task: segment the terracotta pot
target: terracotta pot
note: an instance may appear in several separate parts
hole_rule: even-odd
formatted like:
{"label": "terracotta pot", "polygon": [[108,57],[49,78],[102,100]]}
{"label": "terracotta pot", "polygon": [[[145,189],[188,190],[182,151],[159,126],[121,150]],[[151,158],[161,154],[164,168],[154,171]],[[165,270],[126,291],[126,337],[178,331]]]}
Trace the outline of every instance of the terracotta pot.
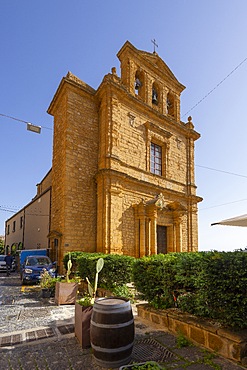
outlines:
{"label": "terracotta pot", "polygon": [[74,283],[70,282],[69,283],[65,282],[56,282],[55,293],[55,303],[59,305],[62,304],[75,304],[77,291],[78,287],[78,283]]}
{"label": "terracotta pot", "polygon": [[78,303],[76,301],[75,306],[75,335],[80,344],[81,344],[82,348],[88,348],[91,346],[90,341],[90,325],[91,317],[93,306],[82,306]]}

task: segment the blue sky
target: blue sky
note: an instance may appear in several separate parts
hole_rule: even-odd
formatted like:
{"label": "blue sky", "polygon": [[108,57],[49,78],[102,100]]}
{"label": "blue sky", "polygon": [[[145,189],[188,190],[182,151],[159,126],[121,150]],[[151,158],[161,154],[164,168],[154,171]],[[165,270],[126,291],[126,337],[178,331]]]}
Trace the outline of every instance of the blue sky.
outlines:
{"label": "blue sky", "polygon": [[[119,62],[116,55],[127,39],[138,49],[153,52],[151,39],[155,38],[158,45],[157,52],[186,88],[181,97],[181,113],[183,122],[191,115],[196,129],[202,136],[196,143],[195,155],[197,194],[205,199],[199,206],[199,250],[231,250],[247,247],[247,228],[219,226],[209,226],[213,222],[247,213],[247,144],[247,122],[245,114],[247,103],[247,41],[247,0],[158,0],[154,1],[142,0],[90,0],[0,0],[0,64],[1,68],[0,87],[0,147],[1,169],[0,194],[0,234],[4,234],[4,221],[30,201],[35,196],[36,186],[51,167],[52,155],[52,118],[46,111],[62,77],[70,71],[94,88],[98,87],[104,76],[115,66],[119,75]],[[7,115],[42,126],[42,135],[27,131],[26,124],[3,116]]]}

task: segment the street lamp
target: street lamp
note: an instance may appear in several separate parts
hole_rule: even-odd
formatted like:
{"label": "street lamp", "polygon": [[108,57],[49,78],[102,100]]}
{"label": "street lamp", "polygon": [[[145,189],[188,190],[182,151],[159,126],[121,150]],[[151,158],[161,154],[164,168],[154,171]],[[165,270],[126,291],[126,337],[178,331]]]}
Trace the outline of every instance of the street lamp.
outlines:
{"label": "street lamp", "polygon": [[40,134],[41,132],[41,126],[37,126],[30,123],[27,123],[27,130]]}

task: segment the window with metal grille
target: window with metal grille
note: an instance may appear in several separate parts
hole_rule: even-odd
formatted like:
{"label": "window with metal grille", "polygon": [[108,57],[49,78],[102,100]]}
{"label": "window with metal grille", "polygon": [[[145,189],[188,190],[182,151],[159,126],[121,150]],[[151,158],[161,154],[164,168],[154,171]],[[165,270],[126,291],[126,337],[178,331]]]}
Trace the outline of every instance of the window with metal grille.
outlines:
{"label": "window with metal grille", "polygon": [[158,175],[162,175],[162,150],[161,146],[157,145],[158,144],[151,143],[151,145],[150,168],[151,172]]}

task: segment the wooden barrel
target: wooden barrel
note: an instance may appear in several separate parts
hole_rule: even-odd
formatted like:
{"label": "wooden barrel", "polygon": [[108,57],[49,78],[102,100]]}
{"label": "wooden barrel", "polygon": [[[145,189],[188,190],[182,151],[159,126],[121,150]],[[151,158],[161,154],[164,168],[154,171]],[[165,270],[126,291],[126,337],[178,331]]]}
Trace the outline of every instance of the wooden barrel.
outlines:
{"label": "wooden barrel", "polygon": [[123,298],[113,297],[108,297],[106,298],[100,298],[95,301],[92,313],[90,330],[91,344],[94,358],[97,364],[103,367],[110,368],[118,367],[129,363],[130,360],[134,342],[134,320],[131,305],[129,300]]}

